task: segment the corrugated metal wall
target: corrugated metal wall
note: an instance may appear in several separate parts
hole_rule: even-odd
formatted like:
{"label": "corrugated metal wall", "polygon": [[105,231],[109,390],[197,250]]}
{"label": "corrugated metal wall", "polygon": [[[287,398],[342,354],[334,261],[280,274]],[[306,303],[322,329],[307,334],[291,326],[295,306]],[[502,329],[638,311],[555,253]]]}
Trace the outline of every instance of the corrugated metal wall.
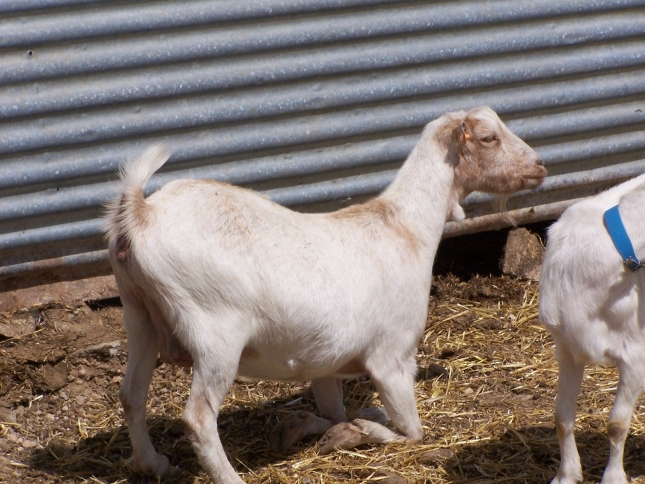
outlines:
{"label": "corrugated metal wall", "polygon": [[[377,193],[387,185],[414,144],[424,124],[448,111],[486,104],[496,110],[509,126],[541,153],[551,173],[541,189],[512,198],[509,205],[520,221],[552,218],[570,202],[645,171],[645,1],[543,0],[417,2],[374,0],[292,0],[214,1],[2,0],[0,10],[0,290],[77,275],[90,276],[108,271],[98,220],[102,204],[114,194],[115,170],[123,160],[135,157],[153,142],[164,140],[175,153],[164,169],[150,184],[151,191],[174,177],[210,177],[267,191],[275,201],[304,210],[326,210]],[[504,224],[485,195],[473,194],[463,203],[472,220],[447,226],[449,236]]]}

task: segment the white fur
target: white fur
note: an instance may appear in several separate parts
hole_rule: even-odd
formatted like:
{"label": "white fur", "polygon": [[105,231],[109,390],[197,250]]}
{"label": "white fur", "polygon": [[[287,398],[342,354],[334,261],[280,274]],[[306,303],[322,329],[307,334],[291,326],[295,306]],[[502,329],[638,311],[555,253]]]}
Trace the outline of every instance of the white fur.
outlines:
{"label": "white fur", "polygon": [[612,363],[617,365],[620,375],[615,404],[609,418],[610,458],[602,480],[603,484],[628,483],[622,461],[624,443],[636,401],[641,392],[645,367],[645,300],[640,300],[645,290],[645,268],[635,273],[626,269],[604,225],[603,213],[620,202],[620,213],[637,255],[645,259],[645,225],[642,221],[642,213],[645,202],[645,174],[568,208],[549,230],[547,247],[541,276],[539,318],[554,338],[559,366],[559,383],[555,417],[561,449],[561,462],[559,471],[552,483],[571,484],[582,480],[581,465],[574,438],[575,407],[585,365]]}
{"label": "white fur", "polygon": [[[447,218],[460,213],[459,201],[473,190],[505,192],[538,186],[546,173],[534,151],[508,130],[488,107],[466,112],[450,113],[429,124],[391,186],[377,199],[330,214],[300,214],[284,208],[251,191],[216,182],[181,180],[170,183],[144,201],[141,187],[167,155],[157,147],[123,171],[123,190],[110,206],[106,222],[111,260],[123,302],[129,352],[128,366],[120,395],[130,430],[136,468],[161,475],[171,470],[167,459],[154,451],[145,426],[146,393],[158,354],[169,361],[194,364],[193,385],[183,419],[203,466],[216,483],[242,482],[228,462],[217,435],[217,412],[237,372],[248,376],[284,380],[310,380],[321,416],[308,420],[314,432],[346,420],[342,402],[341,378],[369,373],[396,428],[409,440],[421,439],[423,432],[414,401],[415,351],[426,322],[433,259]],[[397,440],[397,434],[376,431],[369,442]]]}

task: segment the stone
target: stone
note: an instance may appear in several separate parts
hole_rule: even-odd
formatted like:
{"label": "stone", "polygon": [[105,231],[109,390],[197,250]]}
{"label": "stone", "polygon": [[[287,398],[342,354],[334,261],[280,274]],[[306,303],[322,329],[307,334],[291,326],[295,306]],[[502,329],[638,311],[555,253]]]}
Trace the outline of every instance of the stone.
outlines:
{"label": "stone", "polygon": [[532,233],[524,228],[517,228],[509,232],[502,260],[502,271],[504,274],[538,282],[540,278],[541,266],[544,256],[544,247],[537,235]]}
{"label": "stone", "polygon": [[419,462],[426,464],[434,465],[438,465],[454,457],[454,451],[448,448],[438,448],[426,452],[421,455],[418,459]]}
{"label": "stone", "polygon": [[385,477],[383,479],[379,479],[379,482],[386,484],[406,484],[410,483],[406,479],[399,475],[393,472],[387,470],[383,470],[379,473]]}
{"label": "stone", "polygon": [[55,365],[48,364],[44,364],[41,368],[38,375],[37,389],[43,392],[48,393],[55,392],[66,386],[68,382],[68,368],[66,362],[62,362]]}
{"label": "stone", "polygon": [[38,446],[38,442],[32,440],[26,439],[24,439],[22,443],[22,447],[26,449],[29,449],[34,448]]}
{"label": "stone", "polygon": [[0,336],[7,338],[18,338],[33,333],[36,329],[36,325],[33,319],[28,315],[21,314],[22,317],[16,316],[12,318],[0,318]]}

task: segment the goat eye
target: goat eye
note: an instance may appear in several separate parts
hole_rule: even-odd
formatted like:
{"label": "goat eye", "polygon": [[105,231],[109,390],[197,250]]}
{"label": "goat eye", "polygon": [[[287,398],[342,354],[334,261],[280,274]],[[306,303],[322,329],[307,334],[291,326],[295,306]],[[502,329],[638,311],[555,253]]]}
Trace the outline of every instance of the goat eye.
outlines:
{"label": "goat eye", "polygon": [[492,136],[487,136],[480,139],[480,141],[484,142],[485,143],[491,143],[495,141],[496,139],[495,137],[491,135]]}

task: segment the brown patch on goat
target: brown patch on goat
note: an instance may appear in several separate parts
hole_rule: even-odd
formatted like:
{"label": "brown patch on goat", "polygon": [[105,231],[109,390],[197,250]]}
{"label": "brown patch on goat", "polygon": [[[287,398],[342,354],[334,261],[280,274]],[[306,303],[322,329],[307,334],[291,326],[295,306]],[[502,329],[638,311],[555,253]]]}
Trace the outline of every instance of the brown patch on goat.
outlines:
{"label": "brown patch on goat", "polygon": [[182,367],[188,368],[192,367],[194,363],[191,355],[176,338],[171,336],[165,342],[160,353],[160,358],[163,363],[170,363]]}
{"label": "brown patch on goat", "polygon": [[[126,192],[122,194],[116,217],[116,226],[118,230],[115,243],[116,247],[116,257],[119,262],[126,262],[130,253],[131,245],[131,241],[127,231],[136,228],[138,231],[146,227],[148,219],[147,216],[148,207],[142,193],[130,194]],[[136,225],[133,228],[130,223],[134,221]]]}
{"label": "brown patch on goat", "polygon": [[611,420],[608,424],[608,436],[610,441],[612,445],[617,446],[621,439],[623,439],[627,431],[627,429],[617,422],[611,422]]}
{"label": "brown patch on goat", "polygon": [[[130,242],[128,238],[124,232],[121,232],[124,228],[122,223],[119,223],[118,226],[120,230],[116,238],[116,247],[117,259],[121,262],[126,262],[130,247]],[[118,210],[116,216],[116,220],[122,221],[124,217],[126,199],[125,194],[122,194],[119,204]]]}
{"label": "brown patch on goat", "polygon": [[125,395],[120,392],[119,394],[119,398],[123,408],[124,415],[129,425],[129,423],[130,417],[132,413],[132,406],[126,398]]}
{"label": "brown patch on goat", "polygon": [[563,438],[567,433],[567,428],[563,422],[562,422],[556,417],[554,421],[556,427],[556,431],[559,438]]}
{"label": "brown patch on goat", "polygon": [[142,194],[138,196],[131,202],[133,206],[131,212],[135,221],[137,228],[142,229],[146,227],[148,220],[147,214],[148,212],[148,206]]}
{"label": "brown patch on goat", "polygon": [[354,205],[338,211],[330,215],[337,220],[350,219],[356,220],[365,219],[365,224],[374,221],[391,230],[415,256],[419,254],[420,248],[420,241],[414,232],[406,225],[402,223],[392,203],[383,200],[379,198],[375,198],[365,203]]}
{"label": "brown patch on goat", "polygon": [[200,443],[198,438],[199,430],[203,428],[207,419],[205,416],[209,413],[214,413],[207,396],[203,392],[193,396],[191,396],[189,400],[190,410],[185,412],[181,419],[185,427],[188,438],[194,443],[198,445]]}
{"label": "brown patch on goat", "polygon": [[456,145],[465,142],[465,134],[461,128],[461,119],[454,119],[438,128],[435,134],[435,141],[442,145],[446,149],[450,151],[456,147]]}
{"label": "brown patch on goat", "polygon": [[121,262],[126,262],[130,249],[130,245],[129,241],[125,235],[126,234],[119,233],[116,240],[116,245],[117,259]]}
{"label": "brown patch on goat", "polygon": [[357,359],[353,359],[348,362],[340,368],[338,369],[336,373],[342,375],[354,375],[367,373],[366,372],[365,368],[362,362]]}
{"label": "brown patch on goat", "polygon": [[255,348],[248,346],[246,346],[243,350],[241,354],[241,359],[256,359],[260,357],[259,353]]}

